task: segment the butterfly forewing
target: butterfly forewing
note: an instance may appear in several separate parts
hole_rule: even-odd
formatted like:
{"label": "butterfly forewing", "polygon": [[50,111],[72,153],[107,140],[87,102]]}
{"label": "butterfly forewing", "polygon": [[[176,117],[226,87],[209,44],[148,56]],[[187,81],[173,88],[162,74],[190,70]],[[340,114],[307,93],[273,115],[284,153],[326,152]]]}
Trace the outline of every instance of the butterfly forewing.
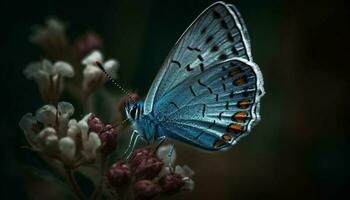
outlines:
{"label": "butterfly forewing", "polygon": [[249,40],[244,23],[236,9],[230,5],[227,5],[221,2],[217,2],[210,6],[201,14],[197,18],[184,33],[177,42],[167,58],[153,83],[145,101],[145,114],[151,113],[155,101],[159,101],[162,97],[184,81],[201,73],[214,63],[226,60],[232,58],[242,58],[248,60],[252,60]]}

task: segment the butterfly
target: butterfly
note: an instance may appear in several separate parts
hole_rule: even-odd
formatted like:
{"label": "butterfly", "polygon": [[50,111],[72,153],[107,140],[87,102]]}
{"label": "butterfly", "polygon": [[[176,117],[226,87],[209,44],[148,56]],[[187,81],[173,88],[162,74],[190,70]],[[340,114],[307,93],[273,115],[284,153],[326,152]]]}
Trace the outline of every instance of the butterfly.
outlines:
{"label": "butterfly", "polygon": [[171,51],[153,82],[144,102],[130,102],[126,104],[125,108],[128,119],[132,122],[137,137],[141,137],[149,143],[153,143],[157,139],[169,137],[206,150],[214,151],[225,150],[237,143],[243,136],[247,135],[260,119],[259,111],[261,98],[264,94],[263,79],[260,69],[253,61],[251,53],[250,41],[246,27],[241,15],[234,5],[216,2],[203,11],[184,32]]}

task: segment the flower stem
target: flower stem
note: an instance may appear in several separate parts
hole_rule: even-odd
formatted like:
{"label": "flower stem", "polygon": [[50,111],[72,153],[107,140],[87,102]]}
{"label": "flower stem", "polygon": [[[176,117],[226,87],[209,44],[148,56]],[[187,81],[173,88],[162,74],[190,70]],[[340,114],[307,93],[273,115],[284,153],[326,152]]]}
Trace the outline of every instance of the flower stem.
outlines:
{"label": "flower stem", "polygon": [[91,197],[91,200],[97,200],[99,197],[99,195],[103,189],[104,178],[106,171],[107,166],[108,156],[104,154],[101,154],[101,159],[100,164],[101,164],[100,168],[101,172],[100,170],[101,175],[99,183],[96,187]]}
{"label": "flower stem", "polygon": [[72,169],[71,169],[67,167],[65,167],[65,171],[69,182],[74,192],[79,200],[85,200],[85,198],[78,185],[74,177],[74,175]]}

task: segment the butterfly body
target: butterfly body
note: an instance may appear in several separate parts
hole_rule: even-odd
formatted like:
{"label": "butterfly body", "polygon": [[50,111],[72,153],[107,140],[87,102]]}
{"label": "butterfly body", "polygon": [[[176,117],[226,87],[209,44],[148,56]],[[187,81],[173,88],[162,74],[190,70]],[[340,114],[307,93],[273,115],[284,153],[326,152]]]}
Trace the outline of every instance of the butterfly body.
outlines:
{"label": "butterfly body", "polygon": [[258,66],[253,62],[248,34],[243,20],[235,7],[218,1],[206,9],[190,26],[180,38],[168,56],[153,83],[144,103],[140,102],[127,105],[126,112],[134,127],[145,140],[150,143],[161,137],[169,137],[203,149],[213,151],[224,150],[232,146],[241,138],[249,133],[251,129],[260,119],[259,111],[260,99],[264,94],[262,75]]}

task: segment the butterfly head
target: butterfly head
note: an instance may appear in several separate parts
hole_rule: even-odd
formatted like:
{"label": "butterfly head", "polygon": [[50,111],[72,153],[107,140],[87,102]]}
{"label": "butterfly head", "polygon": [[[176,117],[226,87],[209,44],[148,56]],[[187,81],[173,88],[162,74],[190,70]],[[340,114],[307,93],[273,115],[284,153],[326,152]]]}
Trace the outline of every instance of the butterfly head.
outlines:
{"label": "butterfly head", "polygon": [[132,122],[133,121],[140,119],[141,116],[143,111],[143,106],[141,102],[133,103],[135,102],[128,102],[127,104],[126,102],[125,109],[128,120],[129,118]]}

